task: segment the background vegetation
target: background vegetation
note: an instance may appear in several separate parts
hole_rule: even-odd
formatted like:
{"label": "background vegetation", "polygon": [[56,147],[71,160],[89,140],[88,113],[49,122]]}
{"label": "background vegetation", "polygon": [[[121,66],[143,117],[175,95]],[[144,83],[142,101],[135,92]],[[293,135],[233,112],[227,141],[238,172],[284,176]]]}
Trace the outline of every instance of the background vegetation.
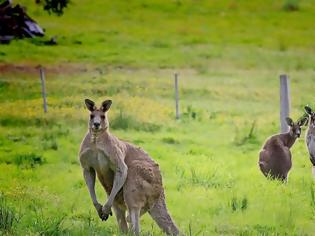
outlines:
{"label": "background vegetation", "polygon": [[[311,174],[311,166],[304,143],[304,136],[292,147],[293,167],[287,184],[266,180],[257,168],[258,153],[264,140],[270,135],[279,132],[279,73],[288,73],[290,77],[292,118],[297,119],[303,112],[304,104],[314,105],[313,85],[315,78],[315,28],[315,1],[308,0],[298,1],[235,1],[231,0],[205,1],[189,1],[135,0],[129,1],[79,0],[73,1],[62,17],[50,16],[32,1],[20,0],[28,9],[28,13],[46,29],[46,39],[18,40],[0,47],[0,228],[1,234],[31,235],[119,235],[114,216],[104,223],[98,219],[85,186],[77,157],[80,142],[87,129],[88,113],[82,100],[87,97],[100,103],[109,97],[114,101],[109,114],[112,134],[143,147],[161,165],[169,210],[182,231],[189,235],[312,235],[315,231],[315,184]],[[46,69],[48,100],[48,114],[43,113],[38,71],[35,67],[41,63]],[[174,120],[173,72],[180,72],[180,105],[182,116],[180,120]],[[143,235],[162,235],[153,221],[146,215],[141,220]],[[48,46],[43,42],[56,35],[58,45]],[[105,203],[105,195],[98,184],[98,198]]]}

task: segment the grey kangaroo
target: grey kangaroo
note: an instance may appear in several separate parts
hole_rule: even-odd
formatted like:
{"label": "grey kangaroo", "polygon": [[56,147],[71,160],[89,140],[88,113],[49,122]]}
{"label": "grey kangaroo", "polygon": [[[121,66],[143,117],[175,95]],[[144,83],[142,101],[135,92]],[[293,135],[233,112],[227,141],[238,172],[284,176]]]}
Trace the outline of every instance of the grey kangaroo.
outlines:
{"label": "grey kangaroo", "polygon": [[[122,232],[127,233],[128,229],[127,221],[130,222],[130,231],[139,236],[140,230],[139,219],[142,214],[148,212],[162,230],[166,233],[172,235],[178,235],[179,231],[168,212],[166,206],[161,174],[158,164],[154,162],[146,152],[132,144],[120,140],[109,132],[109,125],[107,113],[112,103],[111,99],[103,102],[99,109],[92,100],[86,99],[85,102],[87,108],[90,112],[88,131],[81,144],[79,155],[80,162],[83,169],[83,174],[93,203],[100,218],[105,221],[112,215],[111,208],[114,210],[119,227]],[[96,175],[108,196],[107,202],[103,206],[98,202],[95,191],[95,181]],[[126,211],[128,211],[128,215],[126,218]]]}
{"label": "grey kangaroo", "polygon": [[265,176],[269,176],[274,179],[278,179],[284,181],[288,181],[288,173],[292,167],[291,154],[290,149],[293,145],[295,143],[296,139],[300,137],[301,133],[301,126],[305,123],[305,119],[299,120],[295,123],[293,122],[291,118],[287,117],[286,121],[290,128],[288,132],[274,135],[267,139],[262,149],[259,154],[259,165],[260,169]]}
{"label": "grey kangaroo", "polygon": [[306,135],[306,144],[308,149],[310,160],[312,164],[312,173],[315,178],[315,113],[309,106],[305,106],[305,110],[307,114],[309,117],[309,122],[308,129]]}

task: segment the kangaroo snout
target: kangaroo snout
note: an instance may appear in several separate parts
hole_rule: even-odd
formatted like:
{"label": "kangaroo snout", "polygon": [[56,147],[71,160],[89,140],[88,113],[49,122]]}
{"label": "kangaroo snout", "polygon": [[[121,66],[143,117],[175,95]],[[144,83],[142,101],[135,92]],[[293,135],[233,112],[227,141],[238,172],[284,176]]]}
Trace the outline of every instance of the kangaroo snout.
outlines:
{"label": "kangaroo snout", "polygon": [[300,138],[301,132],[297,132],[299,133],[296,133],[296,135],[299,139]]}
{"label": "kangaroo snout", "polygon": [[93,123],[93,125],[95,129],[99,129],[100,127],[100,123]]}

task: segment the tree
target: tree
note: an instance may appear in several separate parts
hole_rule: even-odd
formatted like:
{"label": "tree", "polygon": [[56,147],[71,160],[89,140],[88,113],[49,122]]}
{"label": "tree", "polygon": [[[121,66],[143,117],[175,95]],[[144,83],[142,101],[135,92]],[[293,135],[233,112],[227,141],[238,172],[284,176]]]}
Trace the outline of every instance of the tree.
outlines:
{"label": "tree", "polygon": [[63,13],[64,8],[66,8],[70,2],[70,0],[36,0],[35,2],[38,4],[43,4],[43,6],[44,10],[48,12],[50,14],[55,14],[59,16],[61,16]]}

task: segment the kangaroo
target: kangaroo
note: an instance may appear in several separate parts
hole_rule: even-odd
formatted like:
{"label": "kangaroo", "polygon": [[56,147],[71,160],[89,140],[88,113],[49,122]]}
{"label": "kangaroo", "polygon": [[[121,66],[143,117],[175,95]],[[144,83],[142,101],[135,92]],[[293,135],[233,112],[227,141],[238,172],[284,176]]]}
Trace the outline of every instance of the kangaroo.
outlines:
{"label": "kangaroo", "polygon": [[303,120],[298,120],[295,124],[290,117],[286,117],[286,122],[290,127],[289,132],[275,135],[268,138],[259,154],[259,165],[260,169],[265,176],[269,176],[273,179],[278,179],[287,182],[288,180],[288,173],[292,167],[291,154],[290,149],[293,145],[295,143],[296,139],[300,137],[301,133],[301,127],[305,121]]}
{"label": "kangaroo", "polygon": [[309,106],[305,106],[305,110],[308,115],[310,119],[308,120],[310,120],[308,128],[306,135],[306,143],[310,157],[310,160],[312,164],[312,173],[315,178],[315,113]]}
{"label": "kangaroo", "polygon": [[[109,122],[107,117],[107,113],[112,103],[111,99],[104,101],[99,109],[95,105],[93,101],[85,98],[85,105],[90,112],[89,125],[88,131],[81,144],[79,154],[79,158],[83,171],[83,175],[91,197],[92,201],[101,220],[106,221],[112,213],[111,208],[113,208],[120,230],[124,233],[128,232],[127,220],[129,223],[129,231],[139,236],[140,231],[139,218],[147,211],[165,233],[172,235],[178,235],[179,231],[168,212],[166,206],[161,174],[158,164],[154,162],[146,152],[132,144],[120,140],[109,132]],[[107,201],[103,207],[98,201],[95,192],[95,182],[96,174],[108,197]],[[126,211],[128,211],[128,217],[126,217]]]}

